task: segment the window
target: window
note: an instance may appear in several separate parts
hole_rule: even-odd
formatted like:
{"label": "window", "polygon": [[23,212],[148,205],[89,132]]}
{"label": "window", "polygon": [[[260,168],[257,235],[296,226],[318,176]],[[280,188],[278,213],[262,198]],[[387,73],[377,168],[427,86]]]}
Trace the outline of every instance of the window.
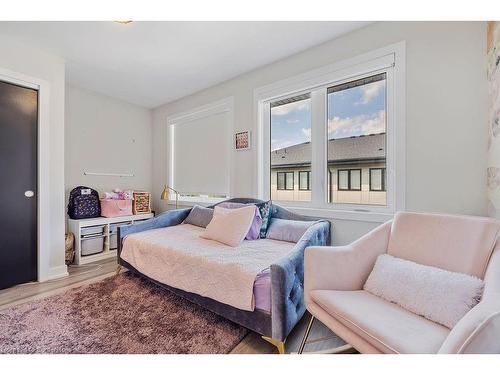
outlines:
{"label": "window", "polygon": [[294,190],[294,172],[277,172],[277,190]]}
{"label": "window", "polygon": [[286,174],[283,172],[277,172],[277,190],[285,190],[286,182]]}
{"label": "window", "polygon": [[333,184],[333,174],[331,170],[329,170],[328,173],[328,201],[331,202],[333,198],[332,196],[332,192],[334,190],[329,187]]}
{"label": "window", "polygon": [[[254,92],[258,123],[258,193],[260,198],[286,201],[284,205],[305,214],[320,216],[335,209],[335,217],[376,221],[386,221],[395,211],[404,209],[405,179],[405,46],[402,42],[349,59],[258,88]],[[286,176],[281,176],[278,183],[278,173],[292,172],[297,180],[293,190],[286,190]]]}
{"label": "window", "polygon": [[348,170],[338,170],[338,190],[349,191],[361,191],[361,169],[350,169]]}
{"label": "window", "polygon": [[310,176],[311,172],[309,171],[299,171],[299,190],[311,190],[311,184]]}
{"label": "window", "polygon": [[[270,105],[270,125],[271,195],[271,199],[279,201],[310,201],[310,193],[303,192],[310,189],[310,171],[305,175],[299,170],[311,165],[311,157],[312,153],[311,146],[311,99],[309,94],[303,94],[274,101]],[[299,178],[298,191],[294,185],[294,176],[296,172]]]}
{"label": "window", "polygon": [[338,190],[349,190],[349,171],[347,170],[339,170],[338,173]]}
{"label": "window", "polygon": [[[230,195],[230,163],[232,144],[232,99],[228,98],[187,112],[172,116],[167,119],[169,130],[169,170],[168,185],[179,192],[181,201],[205,201],[210,202],[222,200]],[[172,192],[170,197],[173,201],[176,197]]]}
{"label": "window", "polygon": [[[362,175],[364,170],[368,172],[369,168],[374,165],[385,166],[386,150],[386,73],[378,74],[328,87],[327,92],[328,119],[327,126],[328,141],[327,146],[327,164],[329,169],[336,168],[340,165],[350,164],[359,167],[355,169],[338,169],[338,186],[331,184],[330,203],[370,204],[383,205],[387,202],[385,198],[362,193],[363,190],[369,190],[367,178],[363,187]],[[358,191],[357,195],[336,194],[336,188],[340,191]]]}
{"label": "window", "polygon": [[370,191],[385,191],[385,168],[370,168]]}
{"label": "window", "polygon": [[350,190],[354,190],[359,191],[361,190],[361,169],[353,169],[349,171],[350,173],[350,179],[349,177],[350,187],[349,185]]}

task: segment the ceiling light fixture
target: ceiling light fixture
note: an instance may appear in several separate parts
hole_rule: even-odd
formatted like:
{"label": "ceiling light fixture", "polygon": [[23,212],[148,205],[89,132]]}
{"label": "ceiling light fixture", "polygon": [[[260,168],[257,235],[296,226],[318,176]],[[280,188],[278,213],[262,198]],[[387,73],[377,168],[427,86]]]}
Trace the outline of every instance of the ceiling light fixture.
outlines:
{"label": "ceiling light fixture", "polygon": [[128,20],[126,21],[112,21],[115,23],[120,24],[124,24],[122,25],[128,24],[133,22],[132,20]]}

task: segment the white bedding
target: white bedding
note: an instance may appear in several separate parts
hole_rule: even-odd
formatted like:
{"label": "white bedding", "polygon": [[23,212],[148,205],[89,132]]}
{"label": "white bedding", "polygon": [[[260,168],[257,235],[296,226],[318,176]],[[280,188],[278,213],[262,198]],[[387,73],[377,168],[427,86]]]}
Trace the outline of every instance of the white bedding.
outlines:
{"label": "white bedding", "polygon": [[188,224],[181,224],[176,226],[146,231],[129,235],[124,240],[121,258],[126,261],[139,271],[155,280],[173,287],[207,297],[243,310],[253,311],[255,307],[253,288],[257,274],[287,254],[295,245],[294,243],[265,239],[250,241],[245,240],[237,247],[231,247],[215,241],[198,237],[206,229]]}

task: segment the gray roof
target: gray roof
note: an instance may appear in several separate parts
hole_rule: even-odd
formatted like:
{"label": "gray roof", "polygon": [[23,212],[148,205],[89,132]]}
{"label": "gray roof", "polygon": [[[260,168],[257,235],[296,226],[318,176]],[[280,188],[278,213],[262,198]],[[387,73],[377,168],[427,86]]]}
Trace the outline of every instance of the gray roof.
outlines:
{"label": "gray roof", "polygon": [[[382,133],[339,139],[333,139],[328,141],[328,164],[345,164],[355,162],[363,162],[380,161],[385,159],[386,137],[386,133]],[[276,150],[271,153],[271,167],[301,166],[310,165],[312,156],[311,147],[311,143],[307,142]]]}

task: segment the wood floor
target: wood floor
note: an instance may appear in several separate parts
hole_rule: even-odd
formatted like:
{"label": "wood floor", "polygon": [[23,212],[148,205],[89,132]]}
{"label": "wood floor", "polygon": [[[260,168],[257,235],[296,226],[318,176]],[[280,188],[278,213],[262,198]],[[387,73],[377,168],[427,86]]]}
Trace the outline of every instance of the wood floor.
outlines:
{"label": "wood floor", "polygon": [[[97,281],[113,275],[117,266],[115,258],[103,261],[89,264],[82,266],[69,266],[69,276],[62,278],[41,283],[37,282],[19,285],[5,290],[0,290],[0,310],[19,304],[59,293],[65,290]],[[304,352],[325,352],[338,351],[347,352],[351,351],[342,340],[316,319],[311,332]],[[258,334],[251,332],[233,349],[232,354],[264,354],[277,353],[276,348],[262,339]],[[310,317],[310,316],[307,312],[290,334],[286,343],[286,353],[296,353]]]}

